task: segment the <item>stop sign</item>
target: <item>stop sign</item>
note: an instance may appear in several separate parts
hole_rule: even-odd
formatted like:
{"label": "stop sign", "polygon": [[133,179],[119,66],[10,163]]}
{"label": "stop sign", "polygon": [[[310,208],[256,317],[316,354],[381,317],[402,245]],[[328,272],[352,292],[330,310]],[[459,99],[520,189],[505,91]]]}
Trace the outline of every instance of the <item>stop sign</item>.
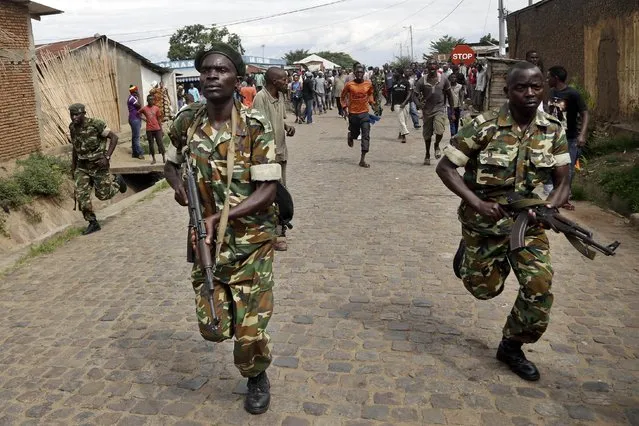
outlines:
{"label": "stop sign", "polygon": [[462,63],[466,65],[470,65],[474,63],[476,59],[476,54],[474,50],[470,46],[462,44],[463,45],[457,45],[453,50],[451,54],[451,60],[453,64],[458,65]]}

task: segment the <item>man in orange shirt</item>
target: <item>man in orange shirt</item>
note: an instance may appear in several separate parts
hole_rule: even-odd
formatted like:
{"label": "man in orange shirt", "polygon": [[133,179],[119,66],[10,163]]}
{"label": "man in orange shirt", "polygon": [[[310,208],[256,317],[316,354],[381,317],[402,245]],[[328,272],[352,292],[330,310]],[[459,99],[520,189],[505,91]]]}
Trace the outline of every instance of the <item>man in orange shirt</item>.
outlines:
{"label": "man in orange shirt", "polygon": [[349,118],[349,128],[347,140],[349,147],[353,147],[353,140],[357,138],[361,134],[361,158],[359,164],[360,167],[369,168],[369,164],[365,162],[365,156],[369,150],[370,140],[370,126],[369,105],[375,106],[373,94],[373,87],[370,81],[364,80],[364,67],[358,64],[354,70],[355,79],[346,84],[341,94],[340,99],[344,112]]}

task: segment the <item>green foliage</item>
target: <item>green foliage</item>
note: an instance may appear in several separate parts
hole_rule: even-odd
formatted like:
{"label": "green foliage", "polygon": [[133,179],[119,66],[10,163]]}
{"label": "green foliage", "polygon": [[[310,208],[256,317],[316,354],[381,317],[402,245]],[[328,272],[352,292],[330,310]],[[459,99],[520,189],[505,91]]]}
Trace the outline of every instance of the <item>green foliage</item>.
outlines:
{"label": "green foliage", "polygon": [[287,65],[292,65],[296,62],[301,60],[310,55],[309,50],[305,49],[298,49],[296,50],[291,50],[284,55],[282,59],[284,59],[287,61]]}
{"label": "green foliage", "polygon": [[23,193],[30,196],[59,196],[64,176],[69,173],[70,165],[66,162],[56,157],[45,155],[41,153],[33,153],[25,160],[20,160],[16,162],[20,168],[13,177],[20,187]]}
{"label": "green foliage", "polygon": [[639,137],[633,137],[629,135],[620,135],[612,138],[598,133],[595,133],[589,140],[584,151],[584,155],[588,157],[598,157],[613,153],[621,153],[639,149]]}
{"label": "green foliage", "polygon": [[6,228],[6,226],[7,214],[0,210],[0,236],[7,238],[11,237]]}
{"label": "green foliage", "polygon": [[573,185],[571,189],[571,199],[573,200],[580,201],[584,201],[588,200],[588,196],[586,191],[584,187],[578,184],[573,184]]}
{"label": "green foliage", "polygon": [[396,56],[395,59],[390,65],[393,70],[403,70],[407,68],[411,68],[411,63],[413,62],[410,56]]}
{"label": "green foliage", "polygon": [[31,198],[24,193],[20,185],[13,177],[0,179],[0,206],[4,208],[17,208],[30,202]]}
{"label": "green foliage", "polygon": [[245,50],[241,43],[241,38],[236,33],[230,33],[226,27],[219,28],[214,25],[208,27],[198,24],[193,25],[188,25],[177,30],[171,37],[169,41],[169,50],[167,56],[170,60],[184,60],[193,59],[198,51],[204,50],[207,44],[217,41],[222,41],[227,43],[236,49],[240,54],[244,54]]}
{"label": "green foliage", "polygon": [[444,54],[450,54],[455,46],[459,44],[463,44],[466,42],[464,38],[456,38],[446,35],[439,39],[430,43],[431,54],[435,54],[439,53]]}
{"label": "green foliage", "polygon": [[[30,223],[39,223],[42,219],[42,214],[28,205],[37,196],[60,196],[64,175],[70,174],[70,161],[38,153],[30,155],[27,159],[17,161],[18,169],[13,176],[0,179],[0,208],[8,210],[21,208]],[[8,232],[5,228],[6,218],[3,211],[3,217],[0,217],[0,234],[8,237]]]}
{"label": "green foliage", "polygon": [[628,202],[629,207],[633,213],[639,213],[639,165],[636,164],[630,167],[616,167],[608,170],[602,173],[600,178],[600,182],[604,191],[609,195],[614,195]]}
{"label": "green foliage", "polygon": [[332,62],[339,65],[343,68],[352,68],[354,62],[358,62],[348,54],[343,52],[319,51],[321,52],[316,52],[317,55]]}
{"label": "green foliage", "polygon": [[494,39],[491,34],[492,33],[489,33],[480,38],[479,43],[484,44],[499,44],[499,40]]}

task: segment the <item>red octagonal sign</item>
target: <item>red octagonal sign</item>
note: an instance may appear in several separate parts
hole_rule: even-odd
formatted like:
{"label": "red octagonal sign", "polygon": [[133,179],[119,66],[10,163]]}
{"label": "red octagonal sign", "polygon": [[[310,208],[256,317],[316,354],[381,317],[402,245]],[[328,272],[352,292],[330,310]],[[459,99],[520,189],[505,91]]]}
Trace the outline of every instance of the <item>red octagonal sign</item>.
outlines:
{"label": "red octagonal sign", "polygon": [[453,64],[458,65],[462,63],[466,65],[470,65],[474,63],[476,59],[476,54],[474,50],[470,46],[462,44],[463,45],[457,45],[453,50],[451,54],[451,60]]}

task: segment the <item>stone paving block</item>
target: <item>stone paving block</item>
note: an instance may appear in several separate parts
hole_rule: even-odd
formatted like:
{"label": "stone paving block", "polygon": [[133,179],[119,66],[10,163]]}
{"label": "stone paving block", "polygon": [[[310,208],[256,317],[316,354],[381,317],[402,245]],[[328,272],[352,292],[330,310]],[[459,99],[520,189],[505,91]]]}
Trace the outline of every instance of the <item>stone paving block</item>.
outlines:
{"label": "stone paving block", "polygon": [[[476,301],[452,274],[451,264],[461,230],[455,214],[460,201],[441,184],[433,168],[420,165],[424,147],[419,132],[412,133],[407,144],[398,144],[394,117],[380,121],[372,130],[371,170],[357,168],[357,152],[344,147],[344,122],[330,111],[311,126],[299,126],[291,150],[290,182],[296,201],[296,227],[288,234],[290,250],[275,254],[275,312],[268,326],[272,336],[274,362],[268,373],[274,394],[270,411],[262,416],[247,416],[242,407],[245,382],[233,365],[233,342],[214,344],[202,340],[198,333],[189,278],[190,266],[184,260],[184,230],[187,224],[187,212],[173,202],[172,191],[163,191],[104,224],[103,232],[71,241],[55,251],[7,275],[0,285],[3,294],[0,321],[0,424],[210,424],[211,418],[229,418],[228,423],[245,425],[280,424],[287,420],[316,425],[379,424],[503,424],[510,418],[512,424],[637,424],[639,365],[639,303],[636,290],[639,280],[633,266],[639,255],[639,238],[618,219],[581,202],[567,215],[595,231],[600,240],[624,240],[617,256],[590,262],[582,258],[562,236],[548,233],[552,248],[555,301],[548,330],[539,342],[525,349],[543,372],[540,383],[525,383],[493,358],[500,333],[517,293],[516,279],[508,277],[502,296],[488,301]],[[139,234],[139,217],[152,217],[159,223]],[[46,282],[49,300],[32,298]],[[580,276],[579,292],[567,285],[574,276]]]}

